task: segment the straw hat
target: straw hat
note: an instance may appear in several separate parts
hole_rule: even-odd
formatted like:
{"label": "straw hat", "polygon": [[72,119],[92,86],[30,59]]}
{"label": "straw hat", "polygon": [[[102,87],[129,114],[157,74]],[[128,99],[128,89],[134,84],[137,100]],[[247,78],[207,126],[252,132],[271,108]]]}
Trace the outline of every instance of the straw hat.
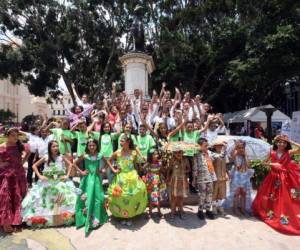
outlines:
{"label": "straw hat", "polygon": [[217,139],[213,141],[211,145],[211,147],[218,146],[218,145],[222,145],[223,146],[224,145],[224,141],[219,139]]}

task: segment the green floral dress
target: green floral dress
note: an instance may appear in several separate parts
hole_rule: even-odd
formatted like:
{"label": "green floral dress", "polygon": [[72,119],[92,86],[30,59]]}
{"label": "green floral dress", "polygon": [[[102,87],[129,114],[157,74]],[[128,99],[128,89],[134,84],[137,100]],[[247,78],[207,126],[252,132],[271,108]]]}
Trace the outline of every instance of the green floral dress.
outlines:
{"label": "green floral dress", "polygon": [[117,164],[120,169],[120,173],[116,175],[108,190],[109,200],[109,208],[113,216],[120,218],[131,218],[137,215],[141,214],[145,211],[147,204],[147,196],[146,185],[138,175],[136,170],[134,168],[134,163],[137,156],[136,151],[132,151],[131,155],[125,157],[121,155],[121,149],[117,153]]}
{"label": "green floral dress", "polygon": [[55,161],[49,164],[46,156],[43,175],[47,177],[48,181],[38,181],[30,190],[22,202],[22,214],[23,220],[28,226],[37,227],[45,227],[66,225],[70,225],[74,223],[76,195],[77,190],[72,181],[69,180],[63,181],[59,178],[67,173],[64,164],[62,156],[58,156]]}
{"label": "green floral dress", "polygon": [[84,158],[84,165],[89,173],[88,175],[82,177],[80,183],[80,187],[81,193],[78,195],[76,203],[76,227],[79,228],[84,226],[86,237],[88,234],[90,229],[96,228],[108,221],[108,216],[105,207],[105,202],[104,193],[102,185],[102,178],[99,172],[102,166],[101,161],[102,155],[100,154],[96,157],[92,157],[86,154]]}

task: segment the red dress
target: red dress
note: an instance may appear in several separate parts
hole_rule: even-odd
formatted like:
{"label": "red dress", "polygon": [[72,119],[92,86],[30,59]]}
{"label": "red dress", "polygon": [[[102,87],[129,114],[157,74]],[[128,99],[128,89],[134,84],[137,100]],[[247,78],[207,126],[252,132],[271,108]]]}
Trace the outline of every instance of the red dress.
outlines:
{"label": "red dress", "polygon": [[272,163],[279,163],[281,166],[272,166],[271,170],[261,185],[258,191],[255,199],[252,205],[254,215],[259,217],[267,224],[281,233],[293,235],[300,235],[300,167],[296,162],[292,160],[288,152],[284,153],[279,159],[275,151],[271,151],[271,159]]}
{"label": "red dress", "polygon": [[26,193],[27,189],[27,184],[25,175],[25,171],[22,165],[22,155],[18,150],[17,146],[0,146],[0,157],[1,161],[7,161],[11,164],[4,167],[0,167],[0,225],[19,225],[22,223],[21,212],[21,204],[22,200]]}

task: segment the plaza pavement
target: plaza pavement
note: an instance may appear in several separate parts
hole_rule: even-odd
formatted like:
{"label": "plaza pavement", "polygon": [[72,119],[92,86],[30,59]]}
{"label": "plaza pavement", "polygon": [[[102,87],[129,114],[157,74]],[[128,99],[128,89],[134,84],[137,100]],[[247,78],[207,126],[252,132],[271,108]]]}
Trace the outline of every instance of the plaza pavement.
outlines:
{"label": "plaza pavement", "polygon": [[83,229],[76,230],[76,227],[61,228],[41,229],[37,230],[25,229],[21,233],[16,233],[10,236],[5,236],[1,231],[0,236],[0,250],[25,250],[29,249],[38,250],[45,250],[43,249],[56,250],[82,249],[93,250],[101,249],[108,250],[156,250],[160,249],[167,250],[236,250],[289,250],[300,250],[300,237],[283,235],[275,231],[262,222],[252,217],[246,218],[239,218],[229,215],[225,218],[221,218],[211,221],[200,222],[196,216],[197,206],[185,206],[186,216],[185,221],[177,218],[172,222],[169,218],[170,209],[164,208],[165,219],[160,219],[154,215],[154,219],[148,220],[145,213],[134,220],[131,227],[121,225],[120,222],[113,219],[98,229],[91,232],[90,236],[85,238]]}

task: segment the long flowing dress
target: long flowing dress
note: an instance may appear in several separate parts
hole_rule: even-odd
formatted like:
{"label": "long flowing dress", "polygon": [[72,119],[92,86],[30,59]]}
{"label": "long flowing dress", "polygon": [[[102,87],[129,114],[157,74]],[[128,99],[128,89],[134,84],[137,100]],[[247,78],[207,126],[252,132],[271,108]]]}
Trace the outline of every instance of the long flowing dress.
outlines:
{"label": "long flowing dress", "polygon": [[113,181],[109,187],[108,191],[109,199],[109,208],[113,216],[120,218],[131,218],[144,212],[146,208],[147,204],[147,198],[146,185],[139,176],[137,172],[134,168],[134,163],[137,156],[136,151],[132,151],[131,155],[127,156],[121,156],[121,149],[117,153],[117,164],[120,169],[120,173],[115,176]]}
{"label": "long flowing dress", "polygon": [[48,181],[43,181],[39,180],[31,189],[22,202],[22,212],[23,220],[28,226],[37,227],[45,227],[65,225],[70,225],[74,223],[75,212],[76,194],[77,190],[72,181],[68,180],[64,181],[60,180],[60,177],[65,175],[66,171],[64,162],[62,156],[58,156],[55,161],[48,164],[48,158],[46,155],[45,160],[43,175],[47,177]]}
{"label": "long flowing dress", "polygon": [[80,187],[81,193],[78,195],[76,203],[76,227],[79,228],[84,226],[86,237],[88,234],[90,229],[96,228],[108,221],[108,216],[105,207],[105,200],[104,193],[102,185],[102,178],[99,172],[103,164],[100,164],[102,156],[99,153],[96,157],[92,157],[86,154],[84,161],[85,161],[85,169],[89,172],[88,175],[82,177],[80,183]]}
{"label": "long flowing dress", "polygon": [[22,165],[22,155],[18,150],[17,146],[6,146],[0,145],[0,157],[1,161],[9,162],[9,166],[1,167],[0,170],[0,225],[19,225],[22,223],[21,210],[21,204],[22,200],[26,193],[27,189],[27,183],[24,169]]}
{"label": "long flowing dress", "polygon": [[279,166],[272,166],[271,170],[259,188],[255,199],[252,206],[254,214],[263,220],[267,224],[281,233],[293,235],[300,235],[300,166],[292,160],[288,152],[284,153],[280,158],[275,151],[271,151],[271,159],[272,163],[279,163]]}

